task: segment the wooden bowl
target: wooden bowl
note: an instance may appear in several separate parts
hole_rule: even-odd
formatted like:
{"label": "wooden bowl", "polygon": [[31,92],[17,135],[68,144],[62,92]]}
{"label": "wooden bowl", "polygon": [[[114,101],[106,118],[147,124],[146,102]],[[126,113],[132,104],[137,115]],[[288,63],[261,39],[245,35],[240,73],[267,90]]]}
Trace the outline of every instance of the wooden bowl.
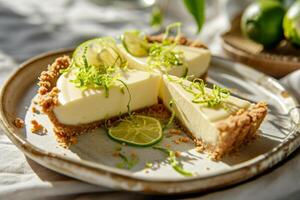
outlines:
{"label": "wooden bowl", "polygon": [[252,67],[267,74],[277,78],[280,78],[300,68],[300,48],[293,47],[288,41],[284,40],[273,49],[264,49],[263,46],[248,39],[242,34],[240,27],[241,15],[239,15],[232,21],[230,30],[222,35],[223,42],[222,45],[225,53],[235,60],[251,66]]}

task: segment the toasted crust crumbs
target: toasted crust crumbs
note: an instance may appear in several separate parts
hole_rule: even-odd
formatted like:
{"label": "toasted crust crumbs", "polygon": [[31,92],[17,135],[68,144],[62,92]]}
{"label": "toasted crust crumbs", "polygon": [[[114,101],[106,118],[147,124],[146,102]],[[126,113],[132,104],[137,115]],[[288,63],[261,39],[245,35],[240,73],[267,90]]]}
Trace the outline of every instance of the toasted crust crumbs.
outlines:
{"label": "toasted crust crumbs", "polygon": [[180,137],[179,140],[180,142],[187,143],[191,140],[190,139],[189,137]]}
{"label": "toasted crust crumbs", "polygon": [[131,152],[131,154],[129,154],[133,157],[137,157],[137,156],[136,152]]}
{"label": "toasted crust crumbs", "polygon": [[[183,45],[189,46],[191,47],[207,49],[207,48],[204,44],[199,41],[195,40],[191,40],[184,36],[180,36],[180,38],[178,42],[178,44]],[[160,43],[162,42],[164,38],[164,34],[158,34],[160,35],[147,36],[146,39],[149,40],[147,41],[152,43],[156,42]],[[166,39],[172,42],[176,39],[174,37],[170,37]]]}
{"label": "toasted crust crumbs", "polygon": [[56,84],[57,78],[58,78],[60,74],[60,70],[65,69],[70,66],[70,58],[67,56],[62,56],[64,57],[57,58],[53,64],[49,66],[47,71],[43,71],[40,76],[39,79],[39,84],[38,82],[39,89],[38,91],[40,95],[44,95],[52,90],[52,89]]}
{"label": "toasted crust crumbs", "polygon": [[173,143],[178,144],[180,144],[180,140],[178,139],[174,140],[173,139]]}
{"label": "toasted crust crumbs", "polygon": [[37,133],[43,131],[44,127],[35,120],[32,120],[31,122],[32,128],[31,126],[31,130],[33,133]]}
{"label": "toasted crust crumbs", "polygon": [[56,82],[58,78],[60,75],[60,70],[65,69],[70,66],[70,58],[67,56],[62,56],[64,57],[57,58],[53,64],[49,66],[47,71],[43,71],[40,76],[38,85],[39,87],[38,94],[39,92],[39,98],[38,102],[41,107],[42,107],[42,111],[47,114],[47,113],[51,112],[53,107],[58,104],[58,95],[59,91],[57,87],[54,86],[56,86]]}
{"label": "toasted crust crumbs", "polygon": [[120,155],[120,151],[115,151],[115,153],[114,151],[112,155],[115,157],[119,157]]}
{"label": "toasted crust crumbs", "polygon": [[181,156],[181,152],[177,151],[176,150],[175,155],[176,157],[180,157]]}
{"label": "toasted crust crumbs", "polygon": [[205,149],[203,146],[203,145],[195,143],[197,144],[195,145],[199,145],[196,147],[196,151],[200,153],[203,153]]}
{"label": "toasted crust crumbs", "polygon": [[25,124],[23,119],[17,117],[13,122],[13,123],[15,127],[20,129],[23,128]]}
{"label": "toasted crust crumbs", "polygon": [[168,133],[174,135],[180,135],[182,131],[183,130],[177,129],[171,128],[173,129],[169,129]]}
{"label": "toasted crust crumbs", "polygon": [[38,114],[40,113],[38,109],[34,106],[32,106],[32,112]]}

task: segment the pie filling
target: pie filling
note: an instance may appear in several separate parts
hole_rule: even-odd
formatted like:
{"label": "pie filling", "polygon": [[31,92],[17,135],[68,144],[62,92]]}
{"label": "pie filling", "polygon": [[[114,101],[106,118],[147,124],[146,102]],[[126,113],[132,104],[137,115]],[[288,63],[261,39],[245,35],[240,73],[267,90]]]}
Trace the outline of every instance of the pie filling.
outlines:
{"label": "pie filling", "polygon": [[[197,144],[210,151],[215,159],[219,159],[225,154],[236,148],[256,135],[256,131],[266,114],[267,108],[264,103],[253,104],[247,101],[231,96],[229,90],[215,86],[211,89],[207,88],[205,82],[197,77],[205,77],[210,61],[210,52],[205,48],[199,48],[188,40],[183,38],[174,43],[163,45],[159,42],[144,52],[144,46],[137,46],[138,52],[129,53],[128,49],[132,50],[132,47],[111,44],[105,40],[96,40],[92,43],[87,43],[74,53],[78,57],[70,59],[66,57],[59,58],[49,67],[48,71],[42,73],[40,77],[39,89],[40,104],[55,126],[55,132],[66,141],[72,137],[97,127],[106,120],[156,105],[161,101],[170,112],[175,114],[176,118]],[[155,38],[150,42],[159,41],[159,37]],[[99,70],[100,75],[94,72]],[[144,55],[147,51],[150,55]]]}

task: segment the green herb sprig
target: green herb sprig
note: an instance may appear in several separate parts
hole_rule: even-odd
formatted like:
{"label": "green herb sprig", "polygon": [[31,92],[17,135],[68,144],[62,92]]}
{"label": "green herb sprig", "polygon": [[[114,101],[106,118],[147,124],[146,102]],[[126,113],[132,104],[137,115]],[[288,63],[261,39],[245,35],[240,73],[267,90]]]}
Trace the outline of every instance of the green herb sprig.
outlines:
{"label": "green herb sprig", "polygon": [[[123,81],[120,79],[116,79],[120,82],[121,82],[126,89],[127,93],[128,91],[129,99],[127,105],[127,111],[130,118],[132,115],[131,109],[130,108],[130,104],[132,99],[130,91],[127,84]],[[124,95],[125,94],[123,90],[123,93],[121,89],[121,91]]]}
{"label": "green herb sprig", "polygon": [[173,105],[174,107],[174,103],[172,99],[169,103],[169,105],[171,109],[172,113],[171,111],[171,116],[168,122],[164,127],[163,130],[165,130],[170,127],[175,118],[175,111]]}
{"label": "green herb sprig", "polygon": [[172,167],[173,169],[184,176],[190,176],[194,175],[192,173],[187,171],[183,169],[179,162],[177,161],[176,156],[174,151],[161,147],[155,146],[151,148],[159,150],[162,152],[166,154],[167,154],[168,158],[168,162]]}
{"label": "green herb sprig", "polygon": [[139,161],[138,157],[134,156],[130,156],[129,158],[125,155],[123,153],[119,153],[119,156],[122,160],[123,161],[118,163],[117,162],[116,167],[123,169],[129,169],[129,170],[133,168]]}
{"label": "green herb sprig", "polygon": [[139,158],[136,156],[130,155],[132,156],[128,157],[125,154],[121,153],[122,149],[122,147],[120,146],[115,146],[115,150],[118,154],[118,155],[122,160],[123,161],[118,163],[117,162],[116,167],[123,169],[131,169],[139,162]]}

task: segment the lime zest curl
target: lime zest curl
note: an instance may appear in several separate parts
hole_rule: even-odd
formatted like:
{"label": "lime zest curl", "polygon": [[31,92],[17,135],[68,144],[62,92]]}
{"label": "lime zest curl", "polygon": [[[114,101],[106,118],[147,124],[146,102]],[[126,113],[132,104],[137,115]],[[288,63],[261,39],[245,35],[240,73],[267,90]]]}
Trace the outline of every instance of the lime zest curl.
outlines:
{"label": "lime zest curl", "polygon": [[[167,70],[175,66],[180,66],[185,64],[185,57],[183,51],[179,50],[175,50],[175,48],[178,43],[180,39],[181,31],[181,23],[180,24],[179,22],[168,25],[165,31],[162,42],[160,43],[154,42],[156,43],[151,44],[149,50],[149,56],[147,60],[148,65],[152,68],[156,68],[161,70],[165,70],[161,67],[163,67]],[[171,29],[173,29],[176,28],[176,36],[173,42],[172,42],[168,39],[170,34]]]}
{"label": "lime zest curl", "polygon": [[197,78],[193,80],[189,85],[184,82],[188,79],[184,78],[181,78],[175,79],[169,76],[168,75],[168,80],[174,82],[178,84],[186,91],[193,95],[192,103],[201,104],[206,106],[210,108],[215,107],[221,104],[225,101],[224,100],[230,96],[230,92],[229,89],[225,88],[221,88],[220,86],[214,85],[213,84],[213,88],[211,92],[207,92],[205,88],[206,88],[207,84],[201,79]]}
{"label": "lime zest curl", "polygon": [[158,150],[159,150],[164,153],[168,155],[167,160],[168,158],[168,162],[172,167],[175,171],[183,175],[184,176],[192,176],[194,175],[190,172],[184,169],[183,168],[180,163],[180,162],[177,161],[175,152],[171,150],[158,146],[155,146],[151,148]]}
{"label": "lime zest curl", "polygon": [[[120,70],[126,70],[127,62],[116,49],[115,42],[112,38],[98,38],[93,40],[89,41],[78,47],[74,54],[76,54],[76,51],[79,52],[79,55],[74,55],[71,61],[71,65],[66,69],[60,72],[63,73],[68,73],[71,71],[75,73],[75,78],[70,81],[75,84],[75,86],[83,90],[94,88],[93,89],[103,88],[105,91],[105,96],[108,97],[109,95],[109,88],[113,85],[115,85],[120,76]],[[102,48],[100,52],[111,50],[116,56],[114,60],[108,61],[102,61],[98,54],[96,58],[100,60],[96,65],[91,63],[87,56],[87,52],[91,46],[88,46],[94,41],[98,43]]]}
{"label": "lime zest curl", "polygon": [[122,160],[123,161],[118,163],[117,162],[116,167],[122,169],[127,169],[129,170],[133,168],[138,164],[139,160],[140,159],[136,156],[132,156],[128,157],[124,154],[120,152],[119,151],[119,156]]}
{"label": "lime zest curl", "polygon": [[170,127],[173,122],[175,118],[176,112],[175,114],[175,110],[173,106],[174,106],[174,103],[173,98],[169,103],[169,105],[171,109],[171,116],[168,121],[167,123],[163,128],[163,130],[165,130]]}

